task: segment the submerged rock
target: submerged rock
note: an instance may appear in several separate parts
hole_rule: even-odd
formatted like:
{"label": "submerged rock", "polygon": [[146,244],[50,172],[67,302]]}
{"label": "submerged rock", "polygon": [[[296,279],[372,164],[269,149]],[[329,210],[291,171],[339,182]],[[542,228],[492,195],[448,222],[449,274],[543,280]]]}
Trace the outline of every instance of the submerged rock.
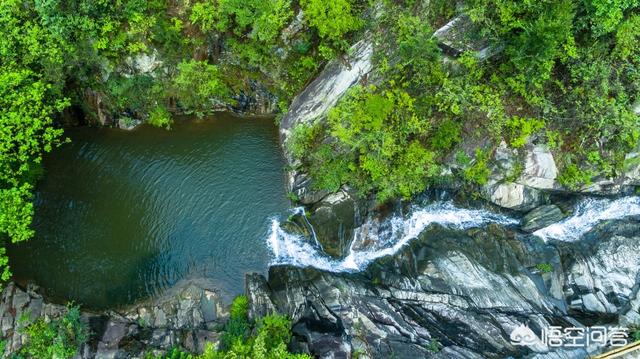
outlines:
{"label": "submerged rock", "polygon": [[357,226],[358,202],[345,190],[341,190],[323,198],[319,203],[313,206],[309,221],[315,230],[314,234],[321,245],[325,253],[335,257],[343,257],[347,254],[353,235],[353,231]]}

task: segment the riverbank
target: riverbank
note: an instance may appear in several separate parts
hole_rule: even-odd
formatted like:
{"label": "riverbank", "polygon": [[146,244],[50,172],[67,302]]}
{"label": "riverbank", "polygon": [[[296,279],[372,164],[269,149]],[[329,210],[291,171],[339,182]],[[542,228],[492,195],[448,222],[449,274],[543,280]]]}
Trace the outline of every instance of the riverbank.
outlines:
{"label": "riverbank", "polygon": [[[271,266],[268,277],[257,274],[246,275],[245,293],[249,299],[249,317],[253,320],[275,312],[291,317],[293,337],[291,351],[310,353],[317,358],[385,358],[389,357],[468,358],[583,358],[608,348],[605,343],[584,344],[578,347],[557,347],[545,342],[541,331],[553,327],[587,329],[591,327],[626,328],[627,340],[632,341],[640,322],[640,300],[636,279],[640,274],[640,259],[637,255],[640,238],[640,216],[629,213],[595,221],[573,239],[549,238],[523,231],[520,222],[499,221],[498,216],[482,222],[482,216],[473,216],[468,226],[460,228],[455,223],[433,222],[416,232],[416,237],[393,253],[376,258],[360,270],[344,272],[281,265]],[[80,358],[137,358],[148,352],[161,353],[176,347],[199,353],[206,342],[218,344],[221,329],[228,318],[226,303],[214,288],[204,289],[203,282],[186,281],[159,297],[116,311],[82,314],[94,334],[82,349]],[[7,350],[18,348],[24,339],[19,329],[37,318],[53,318],[65,312],[65,306],[46,303],[35,286],[20,288],[11,283],[2,293],[2,335],[7,341]],[[554,224],[571,227],[573,218],[593,218],[612,209],[595,206],[587,209],[583,206],[571,217]],[[518,345],[511,334],[524,324],[536,335],[531,342]],[[469,210],[462,209],[445,217],[455,218]],[[433,210],[426,215],[438,216]]]}
{"label": "riverbank", "polygon": [[[82,311],[82,320],[90,330],[90,340],[80,348],[77,358],[143,358],[147,353],[156,354],[165,353],[177,347],[196,353],[204,351],[206,343],[218,344],[221,330],[228,317],[228,301],[223,300],[222,295],[202,280],[187,280],[179,283],[159,297],[146,300],[119,310],[109,310],[101,312]],[[49,321],[63,317],[68,309],[65,305],[51,303],[44,299],[38,287],[32,283],[23,288],[10,281],[4,288],[0,302],[1,324],[1,334],[5,344],[5,354],[8,358],[11,353],[15,353],[29,337],[23,332],[26,326],[40,319]]]}

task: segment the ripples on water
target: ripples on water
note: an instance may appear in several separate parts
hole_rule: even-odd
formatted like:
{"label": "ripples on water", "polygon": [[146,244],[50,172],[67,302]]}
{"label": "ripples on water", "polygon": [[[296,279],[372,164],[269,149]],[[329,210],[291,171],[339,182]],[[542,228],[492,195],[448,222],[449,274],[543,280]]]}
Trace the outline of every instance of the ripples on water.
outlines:
{"label": "ripples on water", "polygon": [[131,133],[115,130],[78,129],[68,133],[73,142],[59,149],[45,161],[47,175],[37,193],[35,226],[38,237],[13,249],[11,255],[13,269],[18,278],[33,279],[55,297],[73,300],[96,307],[120,305],[158,292],[184,278],[204,276],[215,279],[217,286],[231,294],[242,293],[244,272],[252,271],[265,272],[270,255],[264,242],[270,217],[287,210],[288,204],[284,191],[283,164],[278,144],[277,131],[271,119],[242,119],[222,115],[209,121],[178,124],[170,131],[145,127]]}

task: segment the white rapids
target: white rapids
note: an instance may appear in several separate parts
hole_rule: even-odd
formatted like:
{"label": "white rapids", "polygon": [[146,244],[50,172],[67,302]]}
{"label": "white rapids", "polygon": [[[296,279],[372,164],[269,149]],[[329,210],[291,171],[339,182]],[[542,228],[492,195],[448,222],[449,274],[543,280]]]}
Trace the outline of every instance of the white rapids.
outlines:
{"label": "white rapids", "polygon": [[[357,271],[363,270],[370,263],[376,259],[396,252],[410,241],[415,238],[427,227],[432,224],[439,224],[443,226],[458,229],[466,229],[481,226],[493,222],[506,225],[519,223],[515,219],[483,210],[461,209],[448,202],[440,202],[421,207],[413,208],[406,217],[394,217],[388,220],[390,225],[388,230],[374,236],[375,245],[368,249],[356,250],[353,245],[359,241],[353,240],[352,244],[345,259],[334,259],[323,253],[319,247],[311,243],[305,238],[299,235],[288,233],[280,227],[280,222],[274,218],[268,238],[268,245],[274,256],[273,264],[288,264],[301,267],[311,266],[320,269],[334,272]],[[356,238],[360,231],[356,230]]]}
{"label": "white rapids", "polygon": [[[449,228],[462,230],[486,225],[493,222],[502,225],[517,225],[520,220],[484,210],[458,208],[450,202],[436,202],[425,206],[415,206],[404,216],[396,216],[385,220],[382,224],[369,220],[363,226],[356,228],[353,240],[345,258],[341,259],[333,258],[324,253],[313,232],[312,242],[301,235],[289,233],[282,229],[278,219],[272,219],[271,226],[267,240],[267,244],[273,255],[272,264],[287,264],[300,267],[309,266],[332,272],[355,272],[364,270],[370,263],[381,257],[394,254],[432,224],[436,224]],[[640,215],[640,197],[633,196],[613,200],[588,198],[579,202],[572,216],[532,233],[544,240],[575,241],[603,220],[622,218],[633,215]],[[292,212],[299,213],[304,209],[296,208]]]}
{"label": "white rapids", "polygon": [[640,215],[640,197],[633,196],[613,200],[607,199],[597,199],[591,198],[585,199],[578,203],[573,215],[559,222],[550,225],[533,233],[544,240],[575,241],[579,239],[601,221],[622,218],[635,215]]}

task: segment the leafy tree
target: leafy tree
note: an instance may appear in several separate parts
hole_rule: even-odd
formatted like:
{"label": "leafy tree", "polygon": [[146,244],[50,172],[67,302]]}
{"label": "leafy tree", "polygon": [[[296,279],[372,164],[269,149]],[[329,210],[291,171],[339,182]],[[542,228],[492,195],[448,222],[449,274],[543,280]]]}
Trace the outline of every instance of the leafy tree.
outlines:
{"label": "leafy tree", "polygon": [[[33,214],[33,207],[31,203],[33,186],[33,171],[40,165],[43,153],[48,152],[61,142],[62,130],[53,128],[53,117],[68,105],[68,101],[60,96],[60,85],[52,71],[60,68],[62,61],[61,55],[64,45],[57,37],[34,20],[34,8],[17,0],[9,0],[0,3],[0,36],[3,40],[0,49],[0,127],[0,244],[7,238],[12,242],[19,242],[31,238],[34,233],[30,226]],[[5,249],[0,246],[0,279],[7,280],[10,275]]]}
{"label": "leafy tree", "polygon": [[231,102],[231,91],[224,81],[221,73],[218,67],[207,63],[203,61],[192,60],[181,62],[178,66],[178,74],[174,80],[174,87],[176,96],[185,109],[194,113],[199,117],[210,111],[216,102],[222,104]]}
{"label": "leafy tree", "polygon": [[355,15],[351,0],[336,0],[332,1],[314,0],[301,0],[300,4],[304,12],[306,21],[312,26],[316,28],[320,37],[334,43],[344,43],[343,37],[348,33],[359,29],[364,23]]}

